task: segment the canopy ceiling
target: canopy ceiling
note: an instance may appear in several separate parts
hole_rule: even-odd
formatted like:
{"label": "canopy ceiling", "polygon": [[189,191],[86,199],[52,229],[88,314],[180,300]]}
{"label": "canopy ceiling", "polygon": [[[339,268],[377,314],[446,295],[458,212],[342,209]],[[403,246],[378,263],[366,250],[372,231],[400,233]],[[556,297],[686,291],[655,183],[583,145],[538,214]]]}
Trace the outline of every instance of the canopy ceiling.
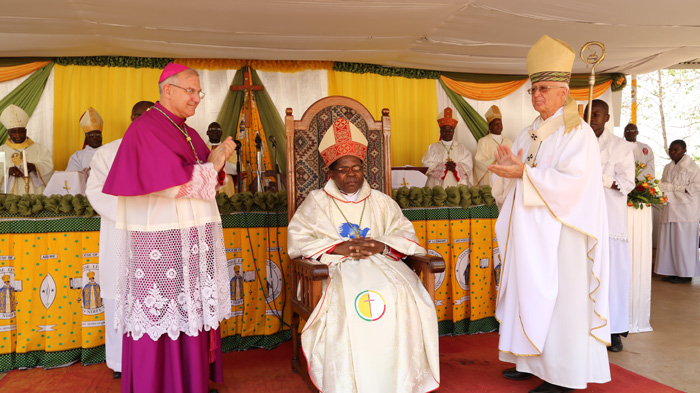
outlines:
{"label": "canopy ceiling", "polygon": [[[588,41],[600,41],[607,46],[607,55],[597,72],[645,73],[700,57],[700,27],[697,22],[700,6],[698,0],[678,0],[668,3],[657,0],[614,1],[532,0],[365,0],[256,0],[250,1],[186,0],[26,0],[4,3],[0,20],[0,57],[45,56],[120,56],[260,59],[265,60],[331,60],[446,71],[505,74],[524,74],[527,50],[543,33],[562,39],[578,50]],[[587,73],[584,63],[578,60],[573,71]]]}

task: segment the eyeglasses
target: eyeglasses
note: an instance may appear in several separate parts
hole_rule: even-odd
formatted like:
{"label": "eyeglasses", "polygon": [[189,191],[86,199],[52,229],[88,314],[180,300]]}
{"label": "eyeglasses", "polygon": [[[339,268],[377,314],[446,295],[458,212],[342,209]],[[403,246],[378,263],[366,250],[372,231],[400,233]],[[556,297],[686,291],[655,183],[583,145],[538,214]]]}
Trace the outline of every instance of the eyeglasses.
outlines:
{"label": "eyeglasses", "polygon": [[548,91],[553,89],[564,88],[563,86],[537,86],[531,88],[527,90],[528,94],[533,95],[538,91],[539,91],[543,94],[547,93]]}
{"label": "eyeglasses", "polygon": [[188,94],[190,95],[194,95],[196,92],[199,96],[201,100],[202,99],[204,98],[206,94],[202,91],[197,92],[192,88],[185,88],[172,84],[168,84],[171,86],[176,87],[183,90]]}
{"label": "eyeglasses", "polygon": [[333,170],[342,174],[346,174],[350,172],[350,171],[357,172],[361,172],[363,167],[361,166],[363,165],[354,165],[356,166],[348,167],[341,167],[334,169]]}

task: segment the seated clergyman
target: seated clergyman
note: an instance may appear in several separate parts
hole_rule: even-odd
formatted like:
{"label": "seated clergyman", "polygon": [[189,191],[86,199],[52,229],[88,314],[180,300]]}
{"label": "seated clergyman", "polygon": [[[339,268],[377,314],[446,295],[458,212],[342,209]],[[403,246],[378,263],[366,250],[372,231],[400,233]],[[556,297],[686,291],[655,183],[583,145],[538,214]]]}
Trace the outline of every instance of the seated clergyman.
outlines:
{"label": "seated clergyman", "polygon": [[326,133],[319,146],[319,151],[330,172],[330,179],[322,190],[312,191],[297,210],[288,226],[289,256],[313,258],[329,266],[327,288],[301,334],[302,348],[309,363],[309,375],[321,391],[366,392],[426,392],[439,387],[439,362],[437,316],[430,297],[418,278],[400,259],[405,255],[426,253],[419,244],[412,223],[405,218],[397,204],[388,196],[372,189],[363,177],[363,162],[366,156],[367,141],[362,133],[344,118],[339,118]]}

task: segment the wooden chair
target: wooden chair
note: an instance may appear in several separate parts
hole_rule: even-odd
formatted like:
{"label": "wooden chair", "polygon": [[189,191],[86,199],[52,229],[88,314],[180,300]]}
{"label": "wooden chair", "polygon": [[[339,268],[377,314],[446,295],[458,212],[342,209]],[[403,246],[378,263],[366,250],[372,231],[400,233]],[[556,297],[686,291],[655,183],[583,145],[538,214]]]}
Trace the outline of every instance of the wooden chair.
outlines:
{"label": "wooden chair", "polygon": [[[299,120],[294,120],[291,108],[287,108],[285,120],[287,149],[287,169],[288,215],[290,220],[298,207],[311,190],[323,188],[328,178],[328,171],[318,151],[318,145],[327,130],[338,117],[344,117],[360,129],[368,140],[367,158],[365,162],[365,179],[372,188],[391,195],[390,132],[390,123],[389,110],[383,108],[381,120],[375,120],[367,109],[359,102],[351,98],[339,96],[331,96],[319,100],[310,106]],[[292,368],[294,372],[300,373],[311,387],[315,388],[309,377],[306,362],[299,359],[300,339],[298,328],[301,319],[307,320],[321,298],[322,281],[328,278],[328,266],[313,260],[298,258],[291,260],[291,281],[289,297],[292,309]],[[435,295],[435,274],[445,270],[445,264],[442,258],[428,255],[407,256],[405,261],[420,278],[434,301]]]}

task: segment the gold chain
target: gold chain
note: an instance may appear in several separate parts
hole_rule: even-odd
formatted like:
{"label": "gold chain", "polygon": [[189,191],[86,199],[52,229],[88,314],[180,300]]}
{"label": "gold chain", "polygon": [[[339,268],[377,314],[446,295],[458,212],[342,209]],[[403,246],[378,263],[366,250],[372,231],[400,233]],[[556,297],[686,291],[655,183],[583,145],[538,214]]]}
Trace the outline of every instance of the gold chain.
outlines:
{"label": "gold chain", "polygon": [[164,115],[185,137],[186,140],[189,144],[194,154],[197,164],[202,164],[202,162],[198,157],[197,153],[192,143],[192,139],[189,136],[187,131],[179,126],[164,112],[157,107],[153,106],[152,108],[154,108]]}
{"label": "gold chain", "polygon": [[333,202],[338,209],[342,216],[345,220],[346,222],[354,232],[356,236],[356,240],[360,238],[360,234],[358,230],[360,229],[366,206],[367,199],[364,200],[363,204],[363,208],[361,214],[360,220],[358,225],[358,229],[355,229],[344,214],[342,210],[340,208],[335,199],[335,198],[331,197]]}

